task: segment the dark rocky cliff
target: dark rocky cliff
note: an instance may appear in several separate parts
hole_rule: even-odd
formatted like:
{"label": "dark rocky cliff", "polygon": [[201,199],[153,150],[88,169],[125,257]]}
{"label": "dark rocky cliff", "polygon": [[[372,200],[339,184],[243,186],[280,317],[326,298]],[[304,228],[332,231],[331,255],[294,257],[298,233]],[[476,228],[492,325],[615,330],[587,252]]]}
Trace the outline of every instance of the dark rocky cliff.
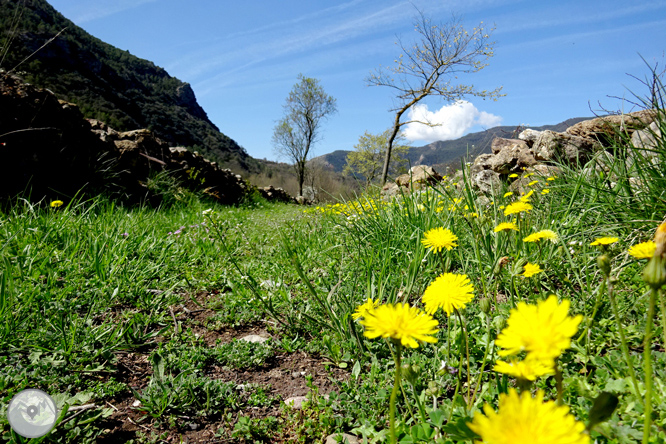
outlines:
{"label": "dark rocky cliff", "polygon": [[77,104],[84,116],[102,121],[121,131],[148,128],[171,146],[185,146],[199,151],[211,160],[249,170],[256,162],[233,140],[221,133],[198,103],[190,85],[171,76],[163,69],[149,61],[138,58],[123,50],[114,47],[90,35],[60,14],[44,0],[0,0],[0,41],[4,55],[0,68],[17,73],[31,83],[51,90],[61,99]]}

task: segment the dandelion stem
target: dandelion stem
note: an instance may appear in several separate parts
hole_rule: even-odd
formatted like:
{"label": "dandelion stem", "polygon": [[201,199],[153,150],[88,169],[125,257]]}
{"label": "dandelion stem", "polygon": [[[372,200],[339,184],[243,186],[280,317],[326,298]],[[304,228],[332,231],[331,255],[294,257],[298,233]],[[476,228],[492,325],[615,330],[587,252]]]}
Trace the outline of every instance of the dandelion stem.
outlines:
{"label": "dandelion stem", "polygon": [[[466,330],[464,324],[462,317],[458,309],[454,307],[454,310],[459,320],[465,343],[466,354],[467,372],[467,378],[468,392],[467,401],[469,402],[471,399],[471,379],[469,351],[469,343]],[[462,358],[461,360],[461,368],[462,366]]]}
{"label": "dandelion stem", "polygon": [[594,324],[594,321],[599,308],[601,304],[601,297],[605,290],[606,279],[601,281],[601,285],[598,290],[596,299],[592,315],[589,319],[586,327],[581,333],[577,340],[578,343],[584,338],[591,329]]}
{"label": "dandelion stem", "polygon": [[644,346],[644,363],[645,385],[646,390],[645,395],[644,418],[644,423],[643,444],[648,444],[650,435],[652,408],[651,400],[652,392],[652,366],[651,359],[652,325],[656,307],[656,301],[659,290],[653,288],[650,295],[645,331]]}
{"label": "dandelion stem", "polygon": [[400,386],[401,370],[401,354],[402,346],[400,342],[394,341],[396,348],[394,357],[395,365],[395,371],[394,386],[390,397],[389,414],[391,443],[393,444],[397,443],[395,427],[395,412],[397,392],[398,392]]}
{"label": "dandelion stem", "polygon": [[486,320],[487,343],[486,347],[480,368],[479,374],[469,405],[472,406],[474,402],[478,389],[479,389],[484,372],[484,368],[489,354],[489,350],[494,349],[494,343],[490,345],[491,341],[490,322],[490,317],[485,314]]}
{"label": "dandelion stem", "polygon": [[660,303],[660,308],[662,320],[662,331],[664,336],[663,339],[662,347],[666,349],[666,306],[664,300],[665,299],[663,294],[662,292],[660,299],[659,297]]}
{"label": "dandelion stem", "polygon": [[640,401],[642,400],[636,377],[627,345],[621,318],[620,317],[619,311],[613,290],[613,286],[609,276],[606,277],[609,297],[619,333],[621,342],[621,348],[629,371],[636,397]]}
{"label": "dandelion stem", "polygon": [[563,376],[561,371],[556,361],[555,366],[555,375],[557,394],[557,404],[562,406],[563,402]]}
{"label": "dandelion stem", "polygon": [[511,300],[512,308],[516,308],[516,304],[515,299],[517,296],[519,299],[519,296],[515,282],[515,278],[512,274],[511,279],[511,284],[514,292],[510,292],[511,296]]}

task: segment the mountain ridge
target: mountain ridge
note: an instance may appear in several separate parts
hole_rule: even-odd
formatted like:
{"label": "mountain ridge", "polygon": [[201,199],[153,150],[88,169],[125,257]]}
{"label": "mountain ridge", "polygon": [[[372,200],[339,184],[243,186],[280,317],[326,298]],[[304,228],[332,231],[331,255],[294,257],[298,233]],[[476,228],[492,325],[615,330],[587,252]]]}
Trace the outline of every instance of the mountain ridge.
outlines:
{"label": "mountain ridge", "polygon": [[[594,118],[595,117],[575,117],[556,124],[535,127],[525,126],[498,126],[483,131],[471,133],[457,139],[446,141],[438,141],[419,147],[411,147],[405,156],[410,165],[430,165],[443,170],[447,166],[459,166],[461,160],[465,157],[473,158],[481,154],[490,153],[492,140],[496,137],[512,138],[517,136],[520,131],[528,128],[539,131],[549,130],[557,132],[562,132],[576,123]],[[321,163],[336,172],[342,172],[346,162],[347,154],[353,152],[352,150],[338,150],[319,156],[311,160]]]}

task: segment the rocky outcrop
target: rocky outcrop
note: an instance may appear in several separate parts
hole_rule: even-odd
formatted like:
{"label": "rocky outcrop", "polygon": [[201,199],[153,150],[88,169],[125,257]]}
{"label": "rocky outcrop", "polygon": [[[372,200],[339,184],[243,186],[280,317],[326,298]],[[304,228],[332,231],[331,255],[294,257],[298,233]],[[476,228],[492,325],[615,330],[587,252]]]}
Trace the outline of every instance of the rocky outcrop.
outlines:
{"label": "rocky outcrop", "polygon": [[[159,204],[160,197],[149,187],[151,178],[163,172],[174,178],[179,186],[205,193],[224,204],[238,204],[252,188],[239,176],[194,152],[181,147],[171,147],[147,129],[120,132],[99,121],[84,119],[76,105],[60,101],[49,91],[24,83],[17,77],[0,74],[0,152],[3,160],[0,164],[0,198],[13,196],[28,191],[32,200],[39,200],[44,197],[56,199],[75,195],[81,188],[91,193],[106,191],[131,202],[148,200]],[[262,193],[265,197],[286,200],[284,191]],[[187,90],[182,92],[187,98]]]}
{"label": "rocky outcrop", "polygon": [[387,183],[382,190],[382,194],[386,196],[392,196],[411,191],[418,190],[434,185],[442,180],[442,176],[437,173],[432,167],[424,165],[419,165],[411,168],[408,173],[397,177],[393,183]]}
{"label": "rocky outcrop", "polygon": [[263,188],[258,188],[259,193],[266,199],[270,201],[273,201],[289,203],[295,203],[295,199],[290,195],[282,188],[276,188],[271,185]]}
{"label": "rocky outcrop", "polygon": [[[508,182],[511,191],[525,192],[533,178],[523,177],[524,173],[547,177],[561,174],[560,165],[579,167],[587,166],[584,172],[609,171],[617,155],[626,156],[627,167],[630,173],[635,156],[653,157],[663,135],[658,123],[666,120],[662,114],[659,120],[656,110],[643,110],[627,114],[601,117],[580,122],[571,126],[564,132],[525,130],[520,133],[517,139],[496,138],[492,141],[491,153],[479,155],[470,167],[469,176],[472,186],[482,194],[489,194],[499,189],[503,182]],[[416,166],[407,174],[396,178],[395,182],[385,185],[382,192],[387,197],[437,183],[442,178],[429,166]],[[634,149],[623,150],[619,153],[614,153],[614,147],[627,145],[629,139]],[[451,181],[462,187],[462,173],[458,171]]]}
{"label": "rocky outcrop", "polygon": [[617,136],[621,134],[632,136],[633,132],[644,128],[654,121],[656,114],[655,110],[643,110],[627,114],[611,115],[583,121],[576,124],[568,128],[565,133],[598,141],[604,146],[608,146],[612,140],[618,140]]}
{"label": "rocky outcrop", "polygon": [[[519,134],[518,139],[495,138],[492,143],[492,154],[483,154],[477,157],[471,167],[470,174],[472,185],[481,192],[486,193],[497,188],[502,181],[511,181],[510,189],[524,191],[527,181],[519,177],[525,172],[546,176],[556,175],[560,169],[555,164],[563,164],[573,166],[582,166],[595,159],[595,169],[603,169],[612,162],[612,147],[631,139],[633,145],[648,153],[656,146],[656,140],[662,136],[655,121],[657,115],[654,110],[644,110],[624,115],[607,116],[580,122],[570,127],[564,132],[525,130]],[[633,155],[629,149],[628,158]]]}

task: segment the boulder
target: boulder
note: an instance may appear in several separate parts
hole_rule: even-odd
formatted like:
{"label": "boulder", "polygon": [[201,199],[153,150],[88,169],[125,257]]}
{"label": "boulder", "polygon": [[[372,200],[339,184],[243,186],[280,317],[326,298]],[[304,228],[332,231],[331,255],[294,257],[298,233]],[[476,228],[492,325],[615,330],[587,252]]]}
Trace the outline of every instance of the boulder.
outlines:
{"label": "boulder", "polygon": [[565,133],[575,136],[594,140],[600,143],[604,146],[610,146],[613,141],[618,141],[617,136],[618,132],[624,133],[630,137],[637,130],[644,129],[654,121],[657,113],[653,110],[643,110],[630,113],[615,115],[601,117],[580,122],[568,128]]}
{"label": "boulder", "polygon": [[[489,158],[490,169],[499,174],[509,174],[519,172],[537,163],[532,151],[528,148],[526,142],[518,141],[522,143],[511,143],[497,144],[502,147],[491,160]],[[497,138],[492,142],[495,144],[495,140],[503,139]]]}
{"label": "boulder", "polygon": [[401,193],[424,189],[438,183],[443,179],[441,175],[435,171],[432,167],[425,165],[419,165],[411,168],[408,173],[397,177],[394,183],[388,183],[383,186],[381,194],[385,197],[395,196]]}
{"label": "boulder", "polygon": [[477,156],[470,168],[470,175],[474,175],[482,171],[491,169],[491,161],[495,156],[492,154],[482,154]]}
{"label": "boulder", "polygon": [[652,156],[657,154],[653,151],[659,146],[658,143],[663,143],[661,130],[656,122],[651,122],[649,126],[644,129],[637,130],[632,134],[631,141],[634,148],[644,150],[645,155]]}
{"label": "boulder", "polygon": [[476,174],[471,177],[472,181],[472,186],[479,189],[482,193],[491,193],[495,192],[501,188],[501,182],[499,174],[491,170],[484,170]]}
{"label": "boulder", "polygon": [[539,161],[557,161],[569,164],[574,164],[585,163],[591,156],[596,151],[602,148],[601,144],[593,139],[585,138],[565,133],[557,133],[549,130],[545,130],[540,133],[532,148],[535,159]]}
{"label": "boulder", "polygon": [[521,140],[525,141],[527,145],[531,148],[538,138],[541,133],[541,131],[539,131],[531,129],[526,129],[519,134],[518,139]]}
{"label": "boulder", "polygon": [[259,193],[261,194],[263,198],[269,201],[290,203],[294,203],[295,199],[290,195],[282,188],[276,188],[272,185],[262,188],[258,188]]}
{"label": "boulder", "polygon": [[509,139],[497,137],[491,142],[491,150],[493,154],[497,154],[504,149],[508,149],[512,148],[518,150],[528,150],[529,148],[528,144],[524,140],[516,139]]}
{"label": "boulder", "polygon": [[407,187],[414,189],[421,189],[427,186],[436,184],[442,180],[442,176],[437,173],[432,167],[425,165],[419,165],[411,168],[408,173],[397,177],[395,181],[398,186]]}
{"label": "boulder", "polygon": [[536,164],[526,169],[524,173],[532,173],[536,176],[545,179],[549,177],[556,177],[560,176],[562,172],[561,168],[552,165],[540,164]]}

